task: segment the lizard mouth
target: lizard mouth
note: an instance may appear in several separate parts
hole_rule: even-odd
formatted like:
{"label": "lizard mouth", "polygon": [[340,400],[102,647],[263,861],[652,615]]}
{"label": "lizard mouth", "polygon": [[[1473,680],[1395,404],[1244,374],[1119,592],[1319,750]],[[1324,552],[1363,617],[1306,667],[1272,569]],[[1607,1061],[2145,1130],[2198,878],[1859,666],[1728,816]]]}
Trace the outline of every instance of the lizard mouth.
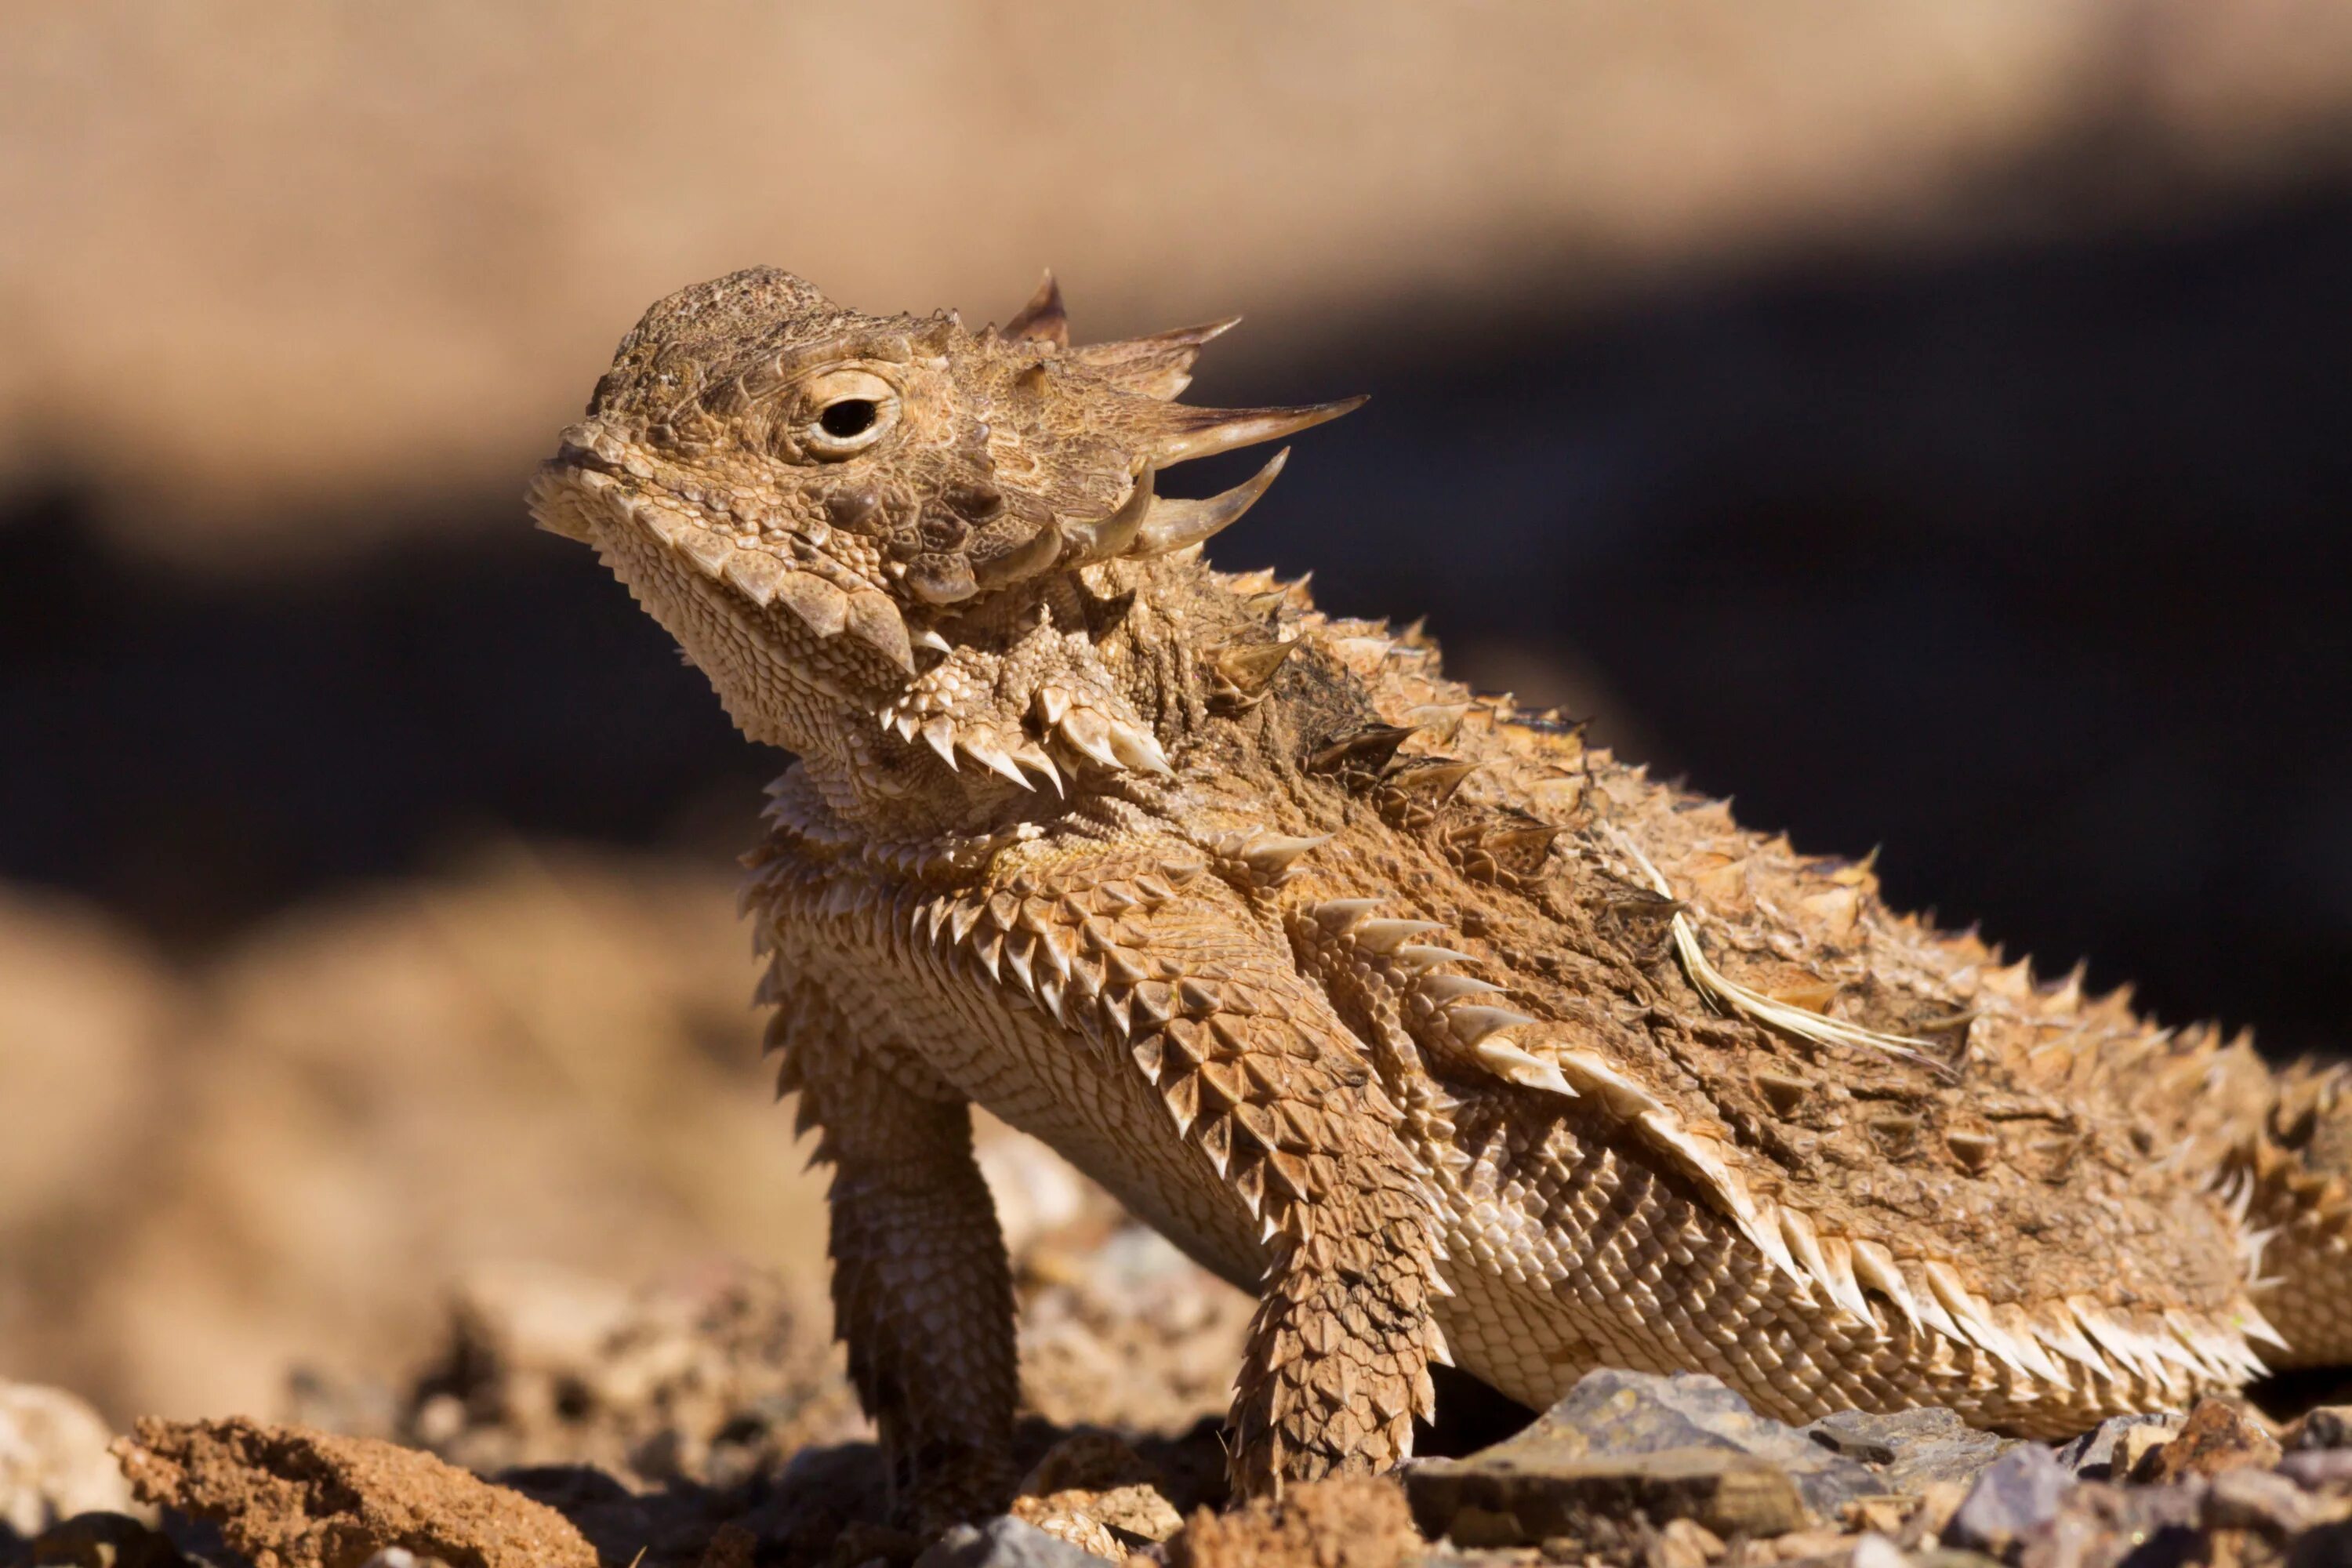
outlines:
{"label": "lizard mouth", "polygon": [[881,658],[900,679],[917,672],[909,630],[893,599],[810,540],[710,526],[719,516],[692,495],[660,484],[647,464],[602,450],[567,432],[555,457],[541,464],[530,491],[530,507],[539,528],[601,548],[598,527],[629,531],[638,544],[650,542],[683,571],[719,585],[764,613],[782,612],[822,644],[847,642]]}

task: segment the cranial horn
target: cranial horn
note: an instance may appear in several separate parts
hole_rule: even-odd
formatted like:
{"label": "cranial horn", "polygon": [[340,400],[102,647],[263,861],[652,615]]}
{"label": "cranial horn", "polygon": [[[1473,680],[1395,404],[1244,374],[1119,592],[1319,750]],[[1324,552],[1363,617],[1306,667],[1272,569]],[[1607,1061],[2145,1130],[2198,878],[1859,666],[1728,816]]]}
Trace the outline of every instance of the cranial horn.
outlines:
{"label": "cranial horn", "polygon": [[1162,400],[1172,399],[1191,383],[1190,370],[1203,345],[1238,324],[1243,318],[1237,316],[1134,339],[1084,345],[1068,351],[1073,359],[1097,373],[1122,391]]}
{"label": "cranial horn", "polygon": [[1063,554],[1066,540],[1057,521],[1049,515],[1031,537],[1000,555],[973,563],[974,576],[980,588],[992,588],[1038,574],[1054,566]]}
{"label": "cranial horn", "polygon": [[1151,458],[1161,467],[1287,436],[1338,417],[1360,406],[1367,399],[1360,396],[1303,407],[1225,410],[1167,405],[1156,423],[1160,428],[1151,447]]}
{"label": "cranial horn", "polygon": [[1147,462],[1134,479],[1129,495],[1117,510],[1098,520],[1062,522],[1063,531],[1080,547],[1074,564],[1109,559],[1128,552],[1155,506],[1155,468]]}
{"label": "cranial horn", "polygon": [[1036,293],[1002,331],[1007,340],[1033,340],[1049,342],[1060,349],[1068,347],[1069,332],[1067,316],[1056,280],[1049,268]]}
{"label": "cranial horn", "polygon": [[1262,496],[1282,471],[1290,449],[1282,448],[1255,477],[1232,489],[1204,500],[1158,499],[1153,504],[1129,553],[1147,557],[1168,553],[1204,541],[1238,520]]}

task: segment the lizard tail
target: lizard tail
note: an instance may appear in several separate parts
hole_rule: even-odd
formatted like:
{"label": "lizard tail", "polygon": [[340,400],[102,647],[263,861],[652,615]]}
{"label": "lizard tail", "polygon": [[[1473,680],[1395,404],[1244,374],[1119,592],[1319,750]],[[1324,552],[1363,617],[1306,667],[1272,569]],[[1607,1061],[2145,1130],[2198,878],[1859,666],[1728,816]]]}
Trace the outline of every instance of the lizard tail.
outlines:
{"label": "lizard tail", "polygon": [[2241,1211],[2249,1250],[2256,1256],[2252,1299],[2285,1343],[2264,1355],[2272,1364],[2281,1367],[2352,1364],[2352,1063],[2322,1068],[2306,1061],[2278,1073],[2272,1104],[2257,1127],[2241,1140],[2222,1166],[2222,1195]]}

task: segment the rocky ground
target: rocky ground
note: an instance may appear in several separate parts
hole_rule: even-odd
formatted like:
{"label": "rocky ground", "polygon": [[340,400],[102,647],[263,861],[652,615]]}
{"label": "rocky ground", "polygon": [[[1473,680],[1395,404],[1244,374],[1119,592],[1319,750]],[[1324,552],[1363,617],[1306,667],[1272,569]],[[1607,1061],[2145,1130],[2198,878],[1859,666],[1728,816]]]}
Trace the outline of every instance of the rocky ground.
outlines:
{"label": "rocky ground", "polygon": [[1026,1411],[1014,1460],[1025,1478],[1009,1515],[940,1542],[891,1529],[870,1434],[846,1386],[824,1306],[820,1188],[758,1084],[748,962],[719,871],[506,845],[444,875],[316,900],[198,964],[167,963],[99,915],[52,900],[0,900],[0,1105],[40,1104],[0,1144],[0,1566],[310,1568],[600,1563],[617,1568],[1066,1568],[1133,1559],[1203,1568],[1567,1562],[1685,1568],[1803,1562],[1887,1568],[2352,1563],[2352,1409],[2326,1406],[2283,1425],[2226,1405],[2109,1427],[2060,1449],[1977,1435],[1940,1410],[1786,1428],[1707,1380],[1596,1374],[1538,1421],[1457,1378],[1441,1384],[1440,1422],[1402,1479],[1297,1489],[1278,1506],[1227,1510],[1218,1426],[1250,1304],[1139,1227],[1040,1145],[983,1122],[980,1151],[1015,1258]]}
{"label": "rocky ground", "polygon": [[1395,1478],[1296,1487],[1276,1505],[1229,1506],[1215,1413],[1244,1321],[1240,1299],[1081,1192],[1058,1224],[1037,1231],[1018,1259],[1028,1404],[1014,1458],[1026,1475],[1008,1514],[928,1540],[890,1525],[877,1456],[809,1293],[766,1274],[720,1269],[635,1291],[549,1269],[482,1276],[456,1295],[437,1352],[396,1386],[310,1371],[295,1380],[288,1421],[139,1419],[123,1436],[68,1392],[0,1384],[0,1563],[132,1568],[1083,1568],[1091,1561],[1208,1568],[1572,1563],[1681,1568],[1797,1563],[1870,1568],[2136,1568],[2352,1563],[2352,1406],[2320,1406],[2281,1426],[2231,1402],[2114,1422],[2058,1448],[1974,1431],[1940,1408],[1881,1417],[1847,1414],[1796,1429],[1759,1415],[1714,1378],[1597,1372],[1522,1431],[1455,1458],[1422,1458]]}

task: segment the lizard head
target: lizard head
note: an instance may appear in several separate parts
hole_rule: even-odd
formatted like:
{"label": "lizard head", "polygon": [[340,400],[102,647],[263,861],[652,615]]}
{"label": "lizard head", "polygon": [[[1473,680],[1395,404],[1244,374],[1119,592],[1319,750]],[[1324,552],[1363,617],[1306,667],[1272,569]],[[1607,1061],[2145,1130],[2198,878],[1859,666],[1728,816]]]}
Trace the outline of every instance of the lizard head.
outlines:
{"label": "lizard head", "polygon": [[[533,484],[530,507],[541,527],[590,543],[702,668],[747,734],[804,753],[828,752],[844,724],[887,729],[896,714],[905,742],[937,712],[907,696],[946,660],[1003,650],[1046,617],[1055,586],[1089,564],[1171,553],[1196,544],[1239,517],[1280,472],[1281,454],[1247,483],[1206,500],[1160,496],[1158,472],[1181,461],[1282,437],[1347,412],[1359,399],[1299,408],[1208,409],[1175,403],[1201,347],[1233,321],[1075,348],[1053,279],[1005,327],[967,331],[953,313],[879,318],[844,309],[791,273],[757,268],[695,286],[656,303],[621,343],[613,365]],[[1010,735],[980,744],[1015,753],[1046,737]],[[954,767],[953,748],[927,732],[940,760]]]}

